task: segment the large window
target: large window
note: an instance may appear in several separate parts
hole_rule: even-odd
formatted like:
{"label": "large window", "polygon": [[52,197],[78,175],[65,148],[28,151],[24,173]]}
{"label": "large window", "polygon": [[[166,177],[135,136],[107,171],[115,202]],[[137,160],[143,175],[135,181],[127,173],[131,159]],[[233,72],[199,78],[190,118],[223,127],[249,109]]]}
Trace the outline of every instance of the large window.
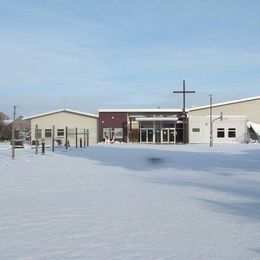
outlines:
{"label": "large window", "polygon": [[228,128],[228,137],[231,138],[235,138],[236,136],[236,128]]}
{"label": "large window", "polygon": [[115,138],[121,138],[122,140],[123,136],[123,128],[115,128],[114,130],[114,134]]}
{"label": "large window", "polygon": [[103,128],[103,138],[107,138],[111,139],[112,137],[112,129],[110,128]]}
{"label": "large window", "polygon": [[143,128],[153,128],[153,122],[147,122],[143,121],[145,122],[140,122],[140,127]]}
{"label": "large window", "polygon": [[217,128],[217,137],[220,138],[224,138],[225,137],[225,133],[224,128]]}
{"label": "large window", "polygon": [[57,129],[57,136],[59,137],[63,137],[64,135],[64,129]]}
{"label": "large window", "polygon": [[52,135],[52,130],[50,129],[45,129],[45,138],[50,138]]}
{"label": "large window", "polygon": [[162,122],[162,128],[174,128],[175,126],[175,122],[171,122],[165,121],[167,122]]}

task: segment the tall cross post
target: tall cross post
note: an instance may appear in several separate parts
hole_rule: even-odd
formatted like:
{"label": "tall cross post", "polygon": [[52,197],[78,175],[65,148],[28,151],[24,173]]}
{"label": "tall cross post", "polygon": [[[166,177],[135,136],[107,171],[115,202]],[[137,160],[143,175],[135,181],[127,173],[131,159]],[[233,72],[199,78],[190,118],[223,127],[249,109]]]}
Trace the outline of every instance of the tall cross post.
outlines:
{"label": "tall cross post", "polygon": [[182,111],[183,125],[183,144],[187,143],[187,121],[186,104],[186,94],[189,93],[197,93],[194,91],[187,91],[185,87],[185,80],[183,80],[183,90],[181,91],[173,91],[173,93],[178,93],[179,95],[179,93],[183,94],[183,107]]}

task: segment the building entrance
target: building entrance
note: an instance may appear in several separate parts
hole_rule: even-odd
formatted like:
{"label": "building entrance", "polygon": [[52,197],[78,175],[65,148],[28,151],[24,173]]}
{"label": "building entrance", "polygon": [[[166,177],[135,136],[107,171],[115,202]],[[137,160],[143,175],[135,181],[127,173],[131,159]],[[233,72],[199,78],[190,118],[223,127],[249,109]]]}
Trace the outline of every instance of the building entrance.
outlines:
{"label": "building entrance", "polygon": [[140,139],[143,144],[144,143],[153,143],[154,130],[152,129],[141,129],[140,136],[141,134]]}
{"label": "building entrance", "polygon": [[140,121],[140,128],[139,137],[140,143],[146,143],[167,144],[174,144],[180,142],[181,139],[182,141],[182,124],[178,123],[175,121]]}
{"label": "building entrance", "polygon": [[161,136],[162,143],[175,143],[175,128],[163,128],[161,131],[161,135],[162,137]]}
{"label": "building entrance", "polygon": [[175,137],[176,133],[175,128],[163,128],[161,129],[159,128],[154,129],[141,129],[140,134],[140,142],[143,143],[174,143],[176,142]]}

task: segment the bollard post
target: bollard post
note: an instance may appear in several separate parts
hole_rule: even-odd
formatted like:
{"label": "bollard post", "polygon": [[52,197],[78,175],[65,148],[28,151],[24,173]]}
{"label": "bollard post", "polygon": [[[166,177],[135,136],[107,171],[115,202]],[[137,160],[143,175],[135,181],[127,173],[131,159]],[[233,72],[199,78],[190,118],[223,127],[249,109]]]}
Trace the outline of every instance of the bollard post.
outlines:
{"label": "bollard post", "polygon": [[80,148],[82,148],[82,138],[80,138]]}
{"label": "bollard post", "polygon": [[12,131],[12,159],[15,159],[15,128],[16,112],[16,106],[12,107],[14,108],[13,116]]}
{"label": "bollard post", "polygon": [[87,146],[89,146],[89,129],[87,129]]}
{"label": "bollard post", "polygon": [[46,141],[42,140],[42,154],[45,154],[45,142]]}

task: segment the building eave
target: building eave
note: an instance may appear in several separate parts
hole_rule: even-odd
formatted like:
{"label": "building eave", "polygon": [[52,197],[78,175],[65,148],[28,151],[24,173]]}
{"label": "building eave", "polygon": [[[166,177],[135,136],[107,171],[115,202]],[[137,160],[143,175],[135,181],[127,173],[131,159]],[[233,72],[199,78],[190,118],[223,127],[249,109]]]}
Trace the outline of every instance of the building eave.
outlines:
{"label": "building eave", "polygon": [[151,108],[153,109],[101,109],[97,110],[100,112],[104,112],[121,113],[119,112],[126,113],[161,113],[159,112],[163,113],[168,112],[173,113],[178,112],[182,112],[182,109],[174,109],[170,108],[166,109],[162,108],[155,108],[157,109]]}
{"label": "building eave", "polygon": [[[260,99],[260,96],[256,96],[256,97],[247,98],[241,99],[230,101],[219,103],[213,104],[212,106],[213,108],[216,107],[227,105],[229,105],[239,103]],[[189,112],[205,109],[211,108],[210,107],[210,105],[205,105],[207,106],[202,106],[188,109]]]}
{"label": "building eave", "polygon": [[58,113],[65,112],[79,115],[95,118],[97,119],[98,117],[97,115],[83,112],[75,110],[64,108],[65,109],[60,109],[43,113],[30,116],[24,117],[23,120],[29,120],[37,118],[46,116]]}

